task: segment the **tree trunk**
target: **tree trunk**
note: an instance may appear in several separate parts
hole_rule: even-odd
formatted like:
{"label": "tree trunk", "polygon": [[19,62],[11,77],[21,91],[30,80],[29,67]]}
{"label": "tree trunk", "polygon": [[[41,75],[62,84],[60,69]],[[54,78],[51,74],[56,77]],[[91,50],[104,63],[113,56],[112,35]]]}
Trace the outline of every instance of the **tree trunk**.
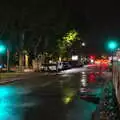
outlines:
{"label": "tree trunk", "polygon": [[24,41],[24,33],[21,32],[19,37],[20,39],[20,45],[19,58],[19,71],[22,72],[23,72],[24,68],[23,63],[23,56],[24,58],[22,51],[23,53]]}
{"label": "tree trunk", "polygon": [[47,46],[48,48],[48,37],[44,37],[46,38],[43,40],[45,40],[44,45],[44,53],[45,51],[44,59],[45,64],[46,62],[47,54],[46,54],[48,51]]}
{"label": "tree trunk", "polygon": [[23,60],[22,62],[23,56],[21,52],[20,51],[19,58],[19,71],[22,72],[23,70]]}
{"label": "tree trunk", "polygon": [[37,49],[39,45],[42,40],[40,36],[39,38],[36,44],[35,43],[34,54],[36,60],[37,54]]}

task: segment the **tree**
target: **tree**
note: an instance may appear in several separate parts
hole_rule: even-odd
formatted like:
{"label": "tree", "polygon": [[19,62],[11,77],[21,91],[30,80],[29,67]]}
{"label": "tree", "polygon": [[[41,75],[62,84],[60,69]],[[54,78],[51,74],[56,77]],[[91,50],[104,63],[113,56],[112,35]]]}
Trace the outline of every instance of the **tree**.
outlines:
{"label": "tree", "polygon": [[69,48],[72,44],[74,41],[79,40],[80,40],[80,39],[79,35],[77,31],[73,29],[73,30],[68,31],[62,38],[63,39],[59,40],[58,41],[59,55],[62,57],[63,56],[65,56],[63,55],[67,52],[67,48]]}
{"label": "tree", "polygon": [[[55,54],[59,52],[56,52],[57,46],[59,46],[60,55],[62,55],[67,52],[67,48],[71,46],[72,42],[76,39],[79,39],[75,36],[78,36],[78,32],[75,30],[70,30],[74,25],[72,25],[76,23],[70,20],[72,20],[71,12],[64,3],[64,8],[62,2],[58,0],[59,1],[51,1],[41,0],[41,2],[30,1],[25,3],[23,0],[13,1],[9,2],[9,4],[4,3],[4,6],[1,2],[0,9],[1,7],[0,16],[1,14],[0,24],[0,39],[2,35],[3,36],[7,37],[8,41],[10,38],[10,42],[12,45],[13,51],[15,51],[19,52],[19,56],[21,56],[19,60],[20,65],[22,68],[22,51],[25,50],[31,51],[35,53],[36,54],[40,53],[47,52],[50,54],[57,55]],[[69,33],[68,31],[64,36],[64,33],[70,29]],[[62,38],[59,41],[58,38]],[[40,37],[41,39],[38,38]]]}

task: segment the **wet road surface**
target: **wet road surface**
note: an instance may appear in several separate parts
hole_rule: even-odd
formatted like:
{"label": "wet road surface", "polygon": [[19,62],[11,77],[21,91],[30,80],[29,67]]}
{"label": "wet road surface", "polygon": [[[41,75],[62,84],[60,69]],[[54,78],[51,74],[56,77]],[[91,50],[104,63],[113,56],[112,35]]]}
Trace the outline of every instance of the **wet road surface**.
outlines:
{"label": "wet road surface", "polygon": [[[53,120],[90,120],[92,111],[94,111],[96,107],[96,103],[93,101],[97,98],[95,96],[95,99],[90,97],[88,98],[88,93],[94,94],[100,96],[101,92],[101,85],[97,84],[94,78],[95,77],[89,79],[88,76],[89,76],[87,72],[76,72],[78,73],[72,72],[64,72],[64,73],[57,75],[56,74],[50,75],[46,75],[40,76],[39,74],[34,76],[34,78],[32,77],[28,79],[23,80],[0,86],[0,120]],[[80,94],[87,90],[91,90],[89,92],[84,95]],[[81,87],[82,89],[83,87],[82,92],[81,91]],[[85,90],[83,89],[86,88]]]}

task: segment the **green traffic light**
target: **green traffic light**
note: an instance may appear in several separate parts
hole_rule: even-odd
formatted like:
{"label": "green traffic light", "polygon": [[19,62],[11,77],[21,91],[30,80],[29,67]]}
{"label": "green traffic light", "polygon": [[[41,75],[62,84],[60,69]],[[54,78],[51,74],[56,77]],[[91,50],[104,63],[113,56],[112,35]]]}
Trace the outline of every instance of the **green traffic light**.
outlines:
{"label": "green traffic light", "polygon": [[108,48],[112,50],[116,49],[118,44],[117,43],[116,41],[110,41],[108,44]]}
{"label": "green traffic light", "polygon": [[1,54],[5,53],[6,47],[4,45],[0,45],[0,53],[3,53]]}

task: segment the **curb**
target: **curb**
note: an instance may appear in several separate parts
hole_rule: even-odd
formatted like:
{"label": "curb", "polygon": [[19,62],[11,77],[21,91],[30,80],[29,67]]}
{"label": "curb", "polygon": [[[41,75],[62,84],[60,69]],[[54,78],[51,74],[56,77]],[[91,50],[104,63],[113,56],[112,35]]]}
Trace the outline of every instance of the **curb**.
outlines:
{"label": "curb", "polygon": [[[23,76],[20,76],[18,75],[17,79],[16,77],[15,78],[13,77],[13,78],[6,78],[6,79],[1,79],[1,81],[0,81],[0,85],[3,85],[8,83],[11,83],[15,81],[19,81],[19,80],[28,79],[29,77],[28,75],[32,73],[26,73],[26,74],[24,74]],[[60,75],[56,73],[51,73],[51,74],[50,73],[44,73],[44,74],[41,74],[41,76],[44,76],[44,75]],[[28,76],[27,78],[26,76]],[[33,72],[32,72],[33,73]]]}
{"label": "curb", "polygon": [[1,79],[0,84],[1,85],[9,83],[20,80],[24,79],[26,75],[29,75],[31,73],[24,73],[26,74],[16,76],[16,77],[11,78]]}
{"label": "curb", "polygon": [[16,81],[21,80],[24,78],[19,78],[17,79],[16,77],[15,79],[3,81],[0,82],[0,85],[2,85]]}

